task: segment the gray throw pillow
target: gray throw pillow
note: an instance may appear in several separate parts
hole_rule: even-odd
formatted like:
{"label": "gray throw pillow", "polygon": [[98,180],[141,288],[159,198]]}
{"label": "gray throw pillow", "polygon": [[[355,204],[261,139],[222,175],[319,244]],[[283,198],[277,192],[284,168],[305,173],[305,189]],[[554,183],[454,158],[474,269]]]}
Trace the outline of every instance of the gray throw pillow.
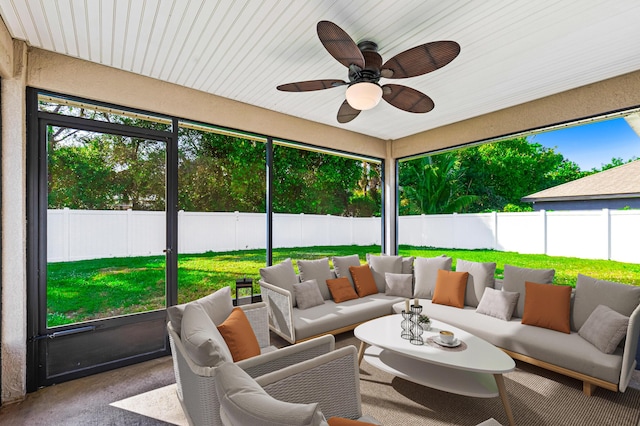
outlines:
{"label": "gray throw pillow", "polygon": [[386,287],[385,294],[389,296],[395,296],[408,298],[412,298],[412,290],[413,278],[412,274],[405,274],[385,273],[386,283]]}
{"label": "gray throw pillow", "polygon": [[469,274],[467,281],[464,304],[467,306],[477,307],[479,302],[483,296],[486,288],[495,288],[495,278],[496,262],[487,263],[473,262],[460,259],[456,260],[456,272],[468,272]]}
{"label": "gray throw pillow", "polygon": [[181,340],[186,351],[190,358],[198,365],[203,366],[214,367],[224,361],[233,362],[233,357],[223,337],[201,304],[193,303],[189,303],[185,307],[181,325]]}
{"label": "gray throw pillow", "polygon": [[522,318],[524,312],[525,294],[526,296],[525,286],[525,282],[530,282],[540,284],[551,284],[555,274],[555,269],[539,269],[521,268],[505,264],[504,269],[503,290],[507,291],[516,292],[520,294],[514,314],[517,317]]}
{"label": "gray throw pillow", "polygon": [[291,295],[293,307],[296,307],[293,285],[299,281],[294,269],[291,258],[288,258],[278,264],[260,269],[260,275],[262,280],[268,283],[289,291]]}
{"label": "gray throw pillow", "polygon": [[640,287],[592,278],[578,273],[572,318],[572,328],[579,331],[588,318],[598,305],[605,305],[617,312],[625,316],[631,316],[631,315],[640,302]]}
{"label": "gray throw pillow", "polygon": [[587,319],[579,330],[578,334],[598,348],[601,351],[607,354],[613,353],[626,334],[629,322],[629,318],[604,305],[598,305]]}
{"label": "gray throw pillow", "polygon": [[428,258],[416,257],[414,261],[414,270],[415,282],[414,297],[421,298],[432,299],[438,272],[440,269],[448,271],[451,271],[452,258],[445,256],[440,256],[438,257]]}
{"label": "gray throw pillow", "polygon": [[483,295],[477,307],[476,311],[477,313],[487,315],[507,321],[511,320],[513,313],[518,301],[520,294],[516,292],[501,291],[488,287],[486,287]]}
{"label": "gray throw pillow", "polygon": [[269,395],[260,385],[243,370],[234,363],[224,363],[217,369],[215,382],[216,392],[219,396],[221,421],[226,425],[257,425],[266,426],[299,425],[319,426],[323,424],[324,418],[317,403],[302,404],[298,403],[291,403],[278,400]]}
{"label": "gray throw pillow", "polygon": [[324,304],[324,299],[321,293],[316,280],[312,279],[293,285],[296,302],[299,309],[306,309],[323,304]]}
{"label": "gray throw pillow", "polygon": [[331,294],[327,285],[326,280],[334,278],[330,268],[328,258],[321,258],[323,259],[311,260],[298,260],[297,264],[300,274],[300,280],[305,281],[315,279],[324,300],[331,300]]}
{"label": "gray throw pillow", "polygon": [[[230,287],[227,286],[220,289],[211,294],[196,300],[189,303],[199,303],[204,309],[216,326],[220,325],[230,314],[233,309],[233,303],[231,298]],[[167,308],[167,313],[170,321],[176,333],[181,333],[181,324],[185,308],[188,303],[176,305]]]}
{"label": "gray throw pillow", "polygon": [[383,293],[386,289],[386,282],[385,273],[395,273],[397,274],[402,272],[402,256],[383,256],[367,255],[367,259],[379,293]]}
{"label": "gray throw pillow", "polygon": [[346,277],[353,287],[354,284],[353,279],[350,272],[349,268],[352,266],[360,266],[359,256],[356,254],[352,255],[346,256],[337,256],[332,258],[334,268],[337,278]]}

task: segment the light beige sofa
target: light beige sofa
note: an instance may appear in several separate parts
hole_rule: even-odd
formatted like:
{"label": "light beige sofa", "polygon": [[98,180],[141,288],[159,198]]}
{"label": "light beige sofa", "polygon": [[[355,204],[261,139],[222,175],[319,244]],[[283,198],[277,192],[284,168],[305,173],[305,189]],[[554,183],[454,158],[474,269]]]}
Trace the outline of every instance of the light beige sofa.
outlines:
{"label": "light beige sofa", "polygon": [[[594,279],[580,275],[571,299],[571,331],[566,333],[521,323],[523,311],[526,281],[550,284],[555,271],[518,268],[505,265],[505,280],[495,280],[495,264],[457,261],[457,271],[469,272],[463,309],[431,303],[438,269],[451,270],[452,259],[444,257],[428,258],[400,258],[401,266],[390,264],[392,256],[387,256],[384,266],[377,265],[376,276],[392,271],[413,274],[414,283],[410,297],[419,297],[424,314],[475,334],[502,349],[514,358],[581,380],[585,394],[591,395],[597,387],[623,392],[627,387],[636,363],[636,355],[640,330],[640,287],[625,285]],[[383,292],[341,303],[325,300],[323,304],[309,309],[300,309],[295,306],[293,292],[266,280],[264,275],[260,283],[263,299],[269,307],[270,329],[292,343],[323,334],[336,334],[353,329],[360,323],[381,316],[400,312],[404,307],[405,297],[387,295]],[[580,329],[598,305],[604,305],[629,318],[622,341],[611,354],[605,353],[581,336]],[[494,289],[521,293],[511,317],[507,320],[476,312],[486,287]],[[344,275],[346,271],[337,268],[331,271],[331,277]],[[302,276],[295,276],[294,280],[300,281]]]}

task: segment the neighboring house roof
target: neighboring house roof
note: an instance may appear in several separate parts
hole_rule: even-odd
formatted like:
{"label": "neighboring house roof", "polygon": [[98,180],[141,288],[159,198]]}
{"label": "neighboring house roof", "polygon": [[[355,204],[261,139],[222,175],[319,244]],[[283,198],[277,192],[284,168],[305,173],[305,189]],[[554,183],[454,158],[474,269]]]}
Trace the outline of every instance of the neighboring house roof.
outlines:
{"label": "neighboring house roof", "polygon": [[640,198],[640,159],[632,162],[569,182],[526,196],[521,199],[522,202],[561,201],[603,199],[628,198]]}

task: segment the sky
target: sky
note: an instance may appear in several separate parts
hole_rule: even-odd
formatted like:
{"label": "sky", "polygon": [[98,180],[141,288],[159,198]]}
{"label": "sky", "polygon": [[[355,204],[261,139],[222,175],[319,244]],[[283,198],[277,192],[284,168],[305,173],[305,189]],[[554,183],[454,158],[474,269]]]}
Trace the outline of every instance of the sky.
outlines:
{"label": "sky", "polygon": [[620,158],[625,162],[634,157],[640,158],[640,138],[631,128],[622,117],[611,120],[562,129],[530,136],[529,141],[538,143],[549,148],[553,148],[567,159],[578,164],[583,171],[590,170],[594,168],[600,169],[602,165],[609,163],[613,157]]}

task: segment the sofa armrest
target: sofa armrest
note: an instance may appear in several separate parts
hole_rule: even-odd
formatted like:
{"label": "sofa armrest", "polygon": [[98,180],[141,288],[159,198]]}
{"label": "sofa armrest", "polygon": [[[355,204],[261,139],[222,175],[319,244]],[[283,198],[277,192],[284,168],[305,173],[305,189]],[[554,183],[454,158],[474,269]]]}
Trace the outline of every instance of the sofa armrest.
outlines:
{"label": "sofa armrest", "polygon": [[331,352],[335,349],[335,339],[331,334],[313,339],[286,347],[237,362],[237,365],[247,372],[252,377],[257,377],[316,357]]}
{"label": "sofa armrest", "polygon": [[626,390],[636,365],[636,358],[640,329],[640,304],[630,316],[625,341],[622,363],[621,374],[619,384],[619,389],[622,393]]}
{"label": "sofa armrest", "polygon": [[266,302],[269,309],[269,325],[272,331],[291,343],[295,343],[295,333],[293,321],[293,296],[289,291],[260,280],[259,283],[261,290],[261,294],[264,302]]}
{"label": "sofa armrest", "polygon": [[318,402],[321,410],[327,418],[337,416],[356,420],[362,416],[359,380],[359,372],[357,362],[357,352],[355,346],[348,346],[329,353],[256,378],[256,380],[270,395],[279,400],[296,403]]}
{"label": "sofa armrest", "polygon": [[271,345],[270,340],[268,313],[268,308],[266,302],[259,302],[246,305],[242,305],[239,307],[243,310],[249,321],[258,341],[260,348],[265,348]]}

